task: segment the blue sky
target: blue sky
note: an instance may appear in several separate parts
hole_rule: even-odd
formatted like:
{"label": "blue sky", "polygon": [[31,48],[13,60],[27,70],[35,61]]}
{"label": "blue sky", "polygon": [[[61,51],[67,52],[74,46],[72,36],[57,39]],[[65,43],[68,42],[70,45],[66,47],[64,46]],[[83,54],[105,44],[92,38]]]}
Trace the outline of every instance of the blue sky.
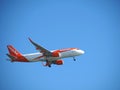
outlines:
{"label": "blue sky", "polygon": [[[120,47],[119,49],[120,43],[120,2],[117,0],[68,0],[24,0],[1,0],[0,3],[0,57],[0,90],[27,90],[25,89],[34,90],[81,90],[120,90],[120,57],[119,53]],[[28,41],[28,37],[30,37],[36,42],[40,44],[49,50],[63,48],[71,47],[75,47],[83,49],[86,53],[82,56],[76,57],[77,61],[75,62],[70,58],[64,59],[64,65],[60,66],[53,65],[52,68],[43,67],[40,62],[32,63],[13,63],[6,61],[7,56],[5,55],[8,51],[7,50],[6,45],[11,44],[16,48],[22,53],[31,53],[36,51],[33,45]]]}

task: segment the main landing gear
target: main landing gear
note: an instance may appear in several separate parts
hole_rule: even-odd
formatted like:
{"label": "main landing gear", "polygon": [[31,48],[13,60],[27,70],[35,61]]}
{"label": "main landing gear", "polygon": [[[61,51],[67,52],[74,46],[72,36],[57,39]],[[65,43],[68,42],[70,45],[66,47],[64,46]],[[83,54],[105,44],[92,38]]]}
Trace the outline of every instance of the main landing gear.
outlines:
{"label": "main landing gear", "polygon": [[47,60],[49,59],[46,59],[46,66],[51,67],[51,63]]}
{"label": "main landing gear", "polygon": [[51,67],[51,63],[48,59],[48,57],[45,57],[46,62],[47,63],[42,65],[45,66]]}
{"label": "main landing gear", "polygon": [[73,57],[73,60],[76,61],[75,57]]}

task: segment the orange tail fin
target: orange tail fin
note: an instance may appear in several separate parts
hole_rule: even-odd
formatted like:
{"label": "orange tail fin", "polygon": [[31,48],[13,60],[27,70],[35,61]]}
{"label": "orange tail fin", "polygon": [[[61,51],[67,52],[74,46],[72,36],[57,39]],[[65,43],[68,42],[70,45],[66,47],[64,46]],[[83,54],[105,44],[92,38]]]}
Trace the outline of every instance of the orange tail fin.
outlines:
{"label": "orange tail fin", "polygon": [[17,57],[22,56],[12,45],[8,45],[7,47],[10,55],[14,57]]}
{"label": "orange tail fin", "polygon": [[28,60],[19,52],[11,45],[7,45],[7,49],[8,47],[9,54],[6,55],[10,58],[11,58],[12,61],[24,62],[28,62]]}

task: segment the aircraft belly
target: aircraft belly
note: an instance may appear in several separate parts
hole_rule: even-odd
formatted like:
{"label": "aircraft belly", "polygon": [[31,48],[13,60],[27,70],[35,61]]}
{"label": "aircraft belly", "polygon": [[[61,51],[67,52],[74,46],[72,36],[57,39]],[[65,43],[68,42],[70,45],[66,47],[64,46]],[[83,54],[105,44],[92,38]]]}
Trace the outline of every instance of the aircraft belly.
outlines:
{"label": "aircraft belly", "polygon": [[49,57],[48,59],[49,61],[53,61],[61,59],[61,57]]}

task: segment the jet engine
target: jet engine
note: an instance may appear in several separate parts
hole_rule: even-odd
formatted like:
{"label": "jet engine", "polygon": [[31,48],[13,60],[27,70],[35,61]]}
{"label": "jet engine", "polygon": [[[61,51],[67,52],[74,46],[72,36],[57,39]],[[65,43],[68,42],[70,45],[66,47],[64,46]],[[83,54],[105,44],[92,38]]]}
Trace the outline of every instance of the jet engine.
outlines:
{"label": "jet engine", "polygon": [[54,51],[53,53],[52,51],[52,56],[55,57],[60,57],[60,55],[59,51]]}
{"label": "jet engine", "polygon": [[63,60],[57,60],[53,63],[57,65],[62,65],[64,63]]}

